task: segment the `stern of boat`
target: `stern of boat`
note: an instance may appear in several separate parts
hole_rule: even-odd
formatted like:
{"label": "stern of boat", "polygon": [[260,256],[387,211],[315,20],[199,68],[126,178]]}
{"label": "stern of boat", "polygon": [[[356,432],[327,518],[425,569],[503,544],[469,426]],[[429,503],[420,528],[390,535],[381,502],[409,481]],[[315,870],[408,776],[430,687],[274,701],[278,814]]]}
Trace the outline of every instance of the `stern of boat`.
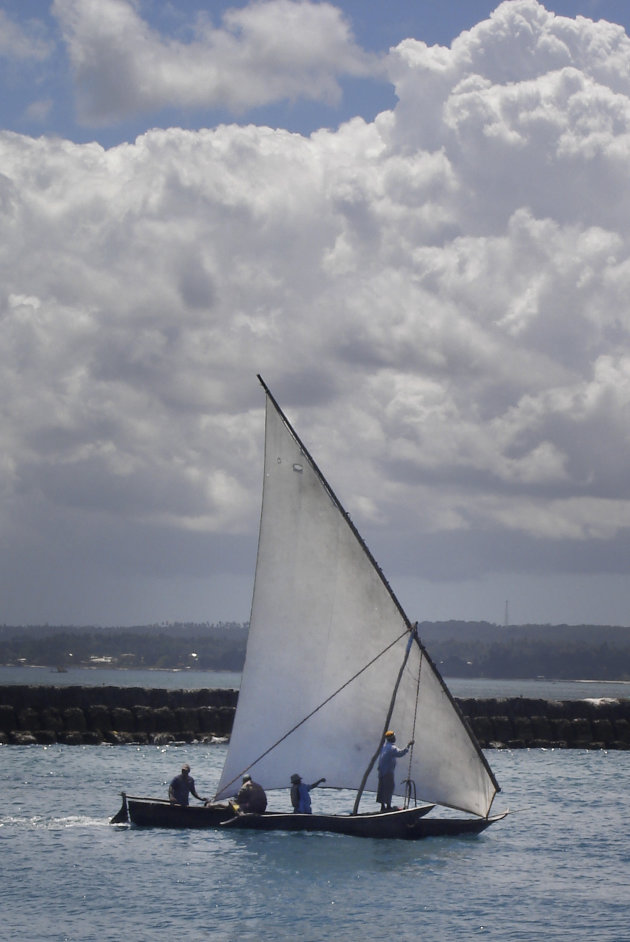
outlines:
{"label": "stern of boat", "polygon": [[120,810],[110,820],[109,824],[129,824],[129,815],[127,801],[127,797],[125,792],[121,792],[122,802]]}

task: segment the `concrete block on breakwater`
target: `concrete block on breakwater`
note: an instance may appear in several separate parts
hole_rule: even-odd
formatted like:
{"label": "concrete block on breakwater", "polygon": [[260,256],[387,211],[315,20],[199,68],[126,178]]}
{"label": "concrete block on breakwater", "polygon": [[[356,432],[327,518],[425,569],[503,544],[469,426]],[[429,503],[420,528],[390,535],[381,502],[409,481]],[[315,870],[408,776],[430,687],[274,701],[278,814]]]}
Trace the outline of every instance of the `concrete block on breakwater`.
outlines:
{"label": "concrete block on breakwater", "polygon": [[129,743],[208,742],[225,739],[231,732],[238,691],[229,689],[171,690],[157,688],[69,686],[57,687],[9,685],[0,687],[0,744],[62,743],[67,744]]}
{"label": "concrete block on breakwater", "polygon": [[[127,743],[209,742],[225,740],[231,731],[239,691],[228,689],[169,690],[158,688],[68,686],[58,687],[8,685],[0,687],[0,744],[48,744],[57,742],[67,744]],[[483,748],[551,748],[630,749],[630,699],[580,700],[542,700],[520,698],[498,699],[460,699],[456,701]]]}

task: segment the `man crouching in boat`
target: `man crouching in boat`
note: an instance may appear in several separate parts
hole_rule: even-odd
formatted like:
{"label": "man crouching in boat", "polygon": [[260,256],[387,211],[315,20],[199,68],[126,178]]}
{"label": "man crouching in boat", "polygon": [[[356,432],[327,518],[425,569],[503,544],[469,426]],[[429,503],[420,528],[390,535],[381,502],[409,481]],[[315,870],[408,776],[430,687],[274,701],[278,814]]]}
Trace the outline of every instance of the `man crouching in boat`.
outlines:
{"label": "man crouching in boat", "polygon": [[230,803],[234,811],[241,814],[250,813],[262,814],[266,810],[267,804],[267,799],[265,791],[261,785],[253,781],[249,774],[245,774],[242,779],[242,785],[236,796],[235,801]]}
{"label": "man crouching in boat", "polygon": [[190,774],[190,767],[187,763],[182,766],[181,774],[173,778],[169,785],[169,799],[171,803],[188,806],[189,802],[189,794],[191,794],[200,801],[205,802],[208,800],[200,797],[196,792],[194,780]]}
{"label": "man crouching in boat", "polygon": [[291,800],[294,812],[297,813],[312,814],[312,809],[310,796],[309,792],[320,784],[325,782],[326,778],[322,778],[310,785],[303,783],[301,777],[295,772],[291,777]]}
{"label": "man crouching in boat", "polygon": [[394,772],[397,758],[404,756],[413,744],[413,740],[409,742],[406,748],[402,749],[395,746],[396,739],[395,734],[391,729],[385,733],[385,742],[381,750],[378,762],[378,787],[376,799],[381,805],[381,812],[392,811],[391,803],[395,785],[394,778]]}

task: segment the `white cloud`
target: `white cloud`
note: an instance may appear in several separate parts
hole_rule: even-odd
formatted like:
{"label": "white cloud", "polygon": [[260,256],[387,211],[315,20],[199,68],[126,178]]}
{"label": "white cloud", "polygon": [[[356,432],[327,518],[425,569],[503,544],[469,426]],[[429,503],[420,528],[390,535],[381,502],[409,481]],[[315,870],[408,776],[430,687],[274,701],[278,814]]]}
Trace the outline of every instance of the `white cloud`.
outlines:
{"label": "white cloud", "polygon": [[339,79],[344,76],[366,76],[375,64],[354,42],[349,26],[337,8],[328,3],[312,3],[307,0],[265,0],[225,12],[221,26],[215,27],[208,17],[199,17],[195,38],[188,43],[164,37],[146,23],[131,0],[54,0],[53,10],[60,23],[74,70],[80,118],[87,124],[107,124],[137,113],[155,112],[170,106],[192,109],[220,107],[237,114],[256,106],[300,98],[331,103],[337,101],[340,94]]}
{"label": "white cloud", "polygon": [[53,100],[49,98],[47,99],[41,99],[30,104],[25,110],[24,115],[28,120],[40,123],[47,119],[53,107]]}
{"label": "white cloud", "polygon": [[17,60],[29,60],[42,61],[50,55],[52,46],[46,37],[45,28],[40,21],[33,19],[20,23],[10,17],[7,12],[0,9],[0,59]]}
{"label": "white cloud", "polygon": [[[266,128],[227,126],[199,132],[156,130],[117,148],[0,134],[0,399],[4,416],[0,528],[14,551],[8,571],[28,560],[67,587],[74,565],[93,588],[99,579],[139,581],[250,570],[259,498],[262,405],[254,374],[267,378],[395,583],[400,574],[466,580],[501,573],[619,573],[629,536],[630,274],[630,89],[623,86],[630,48],[609,25],[555,18],[533,0],[515,0],[445,50],[405,42],[392,57],[400,104],[370,124],[358,119],[307,138]],[[118,3],[111,10],[139,24],[130,4]],[[607,85],[606,49],[620,59]],[[194,605],[211,604],[201,577]],[[124,611],[120,593],[106,611]],[[66,17],[80,8],[64,2]]]}

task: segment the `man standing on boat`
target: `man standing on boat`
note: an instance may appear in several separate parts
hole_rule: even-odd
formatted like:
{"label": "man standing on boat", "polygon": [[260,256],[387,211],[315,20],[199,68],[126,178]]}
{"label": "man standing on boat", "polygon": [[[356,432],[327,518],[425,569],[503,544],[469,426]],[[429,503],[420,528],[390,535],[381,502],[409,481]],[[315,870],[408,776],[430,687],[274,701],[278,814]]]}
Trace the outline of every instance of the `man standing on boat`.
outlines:
{"label": "man standing on boat", "polygon": [[186,806],[189,804],[189,795],[191,794],[200,801],[204,802],[207,800],[200,797],[196,792],[194,780],[190,774],[190,767],[187,763],[182,766],[181,774],[173,778],[169,785],[169,798],[170,802]]}
{"label": "man standing on boat", "polygon": [[401,749],[395,746],[396,739],[394,731],[388,730],[385,734],[385,742],[381,750],[378,762],[378,788],[376,801],[381,803],[381,812],[391,811],[391,803],[395,785],[394,774],[397,759],[407,754],[414,741],[410,741],[405,749]]}
{"label": "man standing on boat", "polygon": [[296,772],[291,777],[291,802],[295,813],[312,814],[310,791],[327,780],[322,778],[310,785],[305,784]]}

